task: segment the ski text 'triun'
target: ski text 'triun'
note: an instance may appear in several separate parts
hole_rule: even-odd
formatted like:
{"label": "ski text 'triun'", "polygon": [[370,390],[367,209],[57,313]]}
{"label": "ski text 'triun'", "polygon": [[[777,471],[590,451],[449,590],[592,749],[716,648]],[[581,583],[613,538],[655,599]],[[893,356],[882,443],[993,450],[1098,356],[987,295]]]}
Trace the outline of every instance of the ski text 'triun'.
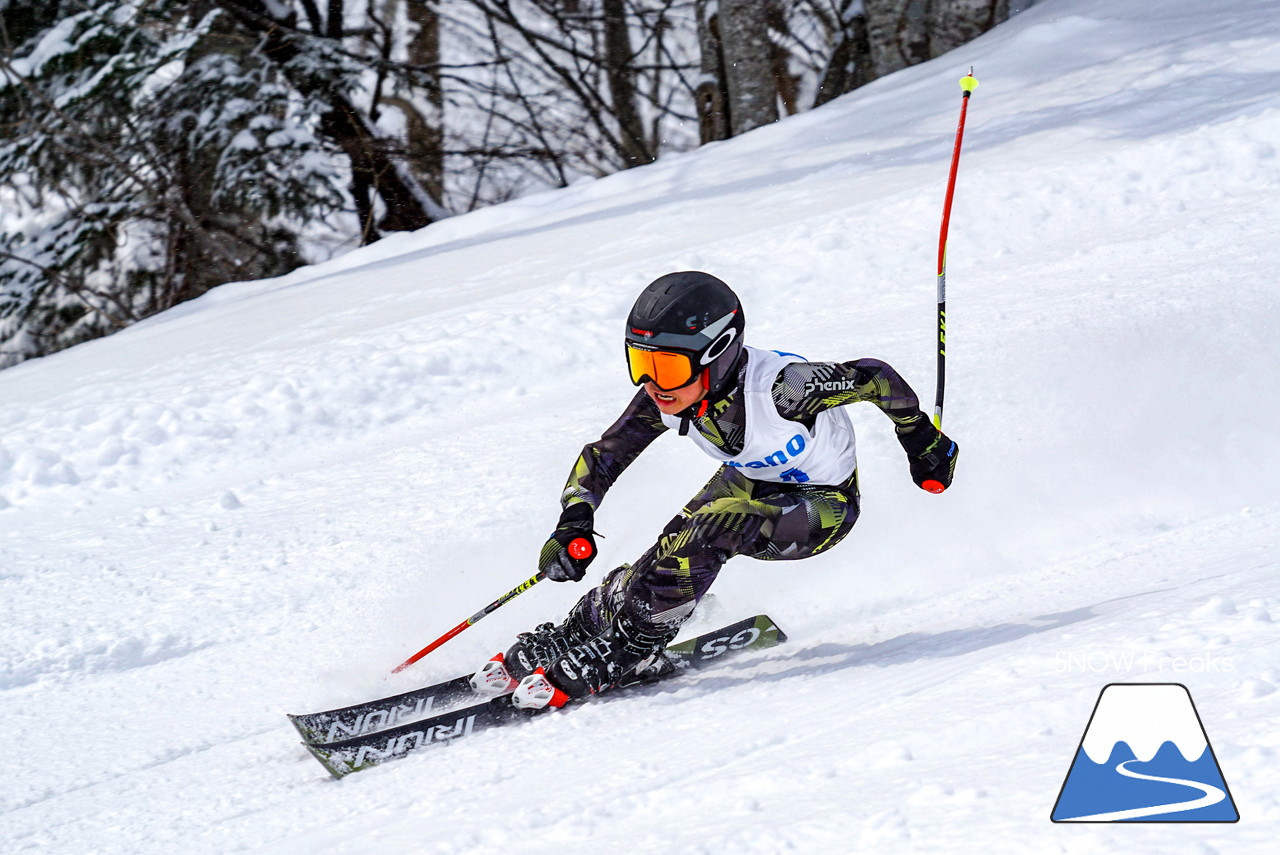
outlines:
{"label": "ski text 'triun'", "polygon": [[383,746],[371,745],[361,746],[352,764],[356,769],[368,762],[381,762],[433,742],[441,742],[469,735],[472,731],[476,716],[471,715],[460,719],[453,725],[438,725],[400,735],[389,739]]}

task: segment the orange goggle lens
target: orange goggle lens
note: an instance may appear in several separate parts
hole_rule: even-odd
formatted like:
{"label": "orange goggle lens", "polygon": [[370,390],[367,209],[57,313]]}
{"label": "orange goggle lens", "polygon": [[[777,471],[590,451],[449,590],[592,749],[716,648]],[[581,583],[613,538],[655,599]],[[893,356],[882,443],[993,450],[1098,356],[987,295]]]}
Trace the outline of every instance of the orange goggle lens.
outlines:
{"label": "orange goggle lens", "polygon": [[688,385],[694,378],[696,373],[691,358],[683,353],[657,350],[651,351],[636,349],[628,344],[627,351],[631,379],[634,385],[639,385],[647,379],[652,380],[661,390],[670,391]]}

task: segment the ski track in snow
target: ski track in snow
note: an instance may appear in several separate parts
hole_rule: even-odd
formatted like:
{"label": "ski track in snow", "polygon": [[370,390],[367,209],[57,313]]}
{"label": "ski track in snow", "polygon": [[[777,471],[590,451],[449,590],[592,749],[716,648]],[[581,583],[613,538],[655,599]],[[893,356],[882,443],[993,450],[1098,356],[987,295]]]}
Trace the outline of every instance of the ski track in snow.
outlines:
{"label": "ski track in snow", "polygon": [[[1280,8],[1274,0],[1119,4],[1096,0],[1046,0],[979,40],[798,117],[657,164],[456,218],[273,281],[230,285],[115,336],[0,372],[0,718],[8,762],[0,789],[0,850],[18,853],[317,853],[633,852],[1267,853],[1280,831],[1279,451],[1265,428],[1280,421],[1276,222],[1280,222]],[[955,487],[940,498],[914,488],[886,418],[855,407],[864,513],[847,544],[802,564],[731,561],[689,631],[763,610],[791,636],[788,645],[668,684],[475,738],[333,782],[301,747],[284,716],[382,696],[474,668],[521,630],[566,611],[583,587],[540,584],[402,675],[386,675],[405,656],[528,576],[573,456],[615,419],[632,393],[619,362],[621,321],[640,287],[670,269],[707,269],[734,285],[746,303],[749,341],[822,359],[885,358],[932,399],[933,252],[963,73],[973,64],[982,83],[971,104],[948,252],[948,430],[963,447]],[[1184,682],[1192,693],[1242,819],[1235,825],[1062,826],[1048,817],[1101,685],[1116,681]],[[589,579],[636,555],[714,468],[690,443],[663,438],[623,476],[598,515],[604,553]]]}

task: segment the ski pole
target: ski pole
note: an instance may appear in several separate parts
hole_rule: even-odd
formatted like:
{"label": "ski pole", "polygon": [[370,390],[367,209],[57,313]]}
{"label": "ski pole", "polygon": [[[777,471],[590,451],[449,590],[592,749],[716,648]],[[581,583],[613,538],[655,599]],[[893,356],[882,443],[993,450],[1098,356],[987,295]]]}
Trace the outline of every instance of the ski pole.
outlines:
{"label": "ski pole", "polygon": [[941,429],[945,385],[946,315],[946,289],[945,285],[946,249],[950,215],[956,180],[969,98],[978,85],[971,66],[969,74],[960,79],[959,84],[963,91],[962,104],[952,157],[941,226],[938,254],[937,292],[938,326],[937,381],[933,422],[936,428]]}
{"label": "ski pole", "polygon": [[540,572],[461,623],[393,669],[392,673],[398,673],[421,659],[466,629],[545,578],[545,574]]}

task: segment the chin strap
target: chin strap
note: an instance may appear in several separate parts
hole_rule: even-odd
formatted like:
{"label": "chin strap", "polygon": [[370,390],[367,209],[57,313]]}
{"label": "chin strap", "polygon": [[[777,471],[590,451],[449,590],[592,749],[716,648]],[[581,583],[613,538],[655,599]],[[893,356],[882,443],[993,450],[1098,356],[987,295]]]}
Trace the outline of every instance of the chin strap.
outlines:
{"label": "chin strap", "polygon": [[704,389],[708,390],[708,394],[697,405],[697,411],[691,416],[689,411],[693,409],[693,405],[680,414],[680,425],[678,433],[681,436],[685,436],[689,433],[691,418],[701,418],[705,416],[709,407],[710,402],[709,395],[709,369],[704,369],[701,379]]}
{"label": "chin strap", "polygon": [[[709,409],[710,401],[705,398],[695,406],[688,408],[680,414],[680,424],[678,434],[685,437],[689,431],[692,419],[704,417]],[[691,414],[690,411],[695,409],[696,406],[696,412]]]}
{"label": "chin strap", "polygon": [[[711,403],[722,399],[727,395],[729,390],[722,388],[718,394],[712,395],[710,381],[710,368],[704,368],[700,379],[706,393],[701,401],[687,408],[679,414],[680,424],[678,432],[681,437],[689,434],[691,420],[695,418],[703,418],[707,414]],[[739,373],[740,381],[743,360],[741,356],[735,366]]]}

